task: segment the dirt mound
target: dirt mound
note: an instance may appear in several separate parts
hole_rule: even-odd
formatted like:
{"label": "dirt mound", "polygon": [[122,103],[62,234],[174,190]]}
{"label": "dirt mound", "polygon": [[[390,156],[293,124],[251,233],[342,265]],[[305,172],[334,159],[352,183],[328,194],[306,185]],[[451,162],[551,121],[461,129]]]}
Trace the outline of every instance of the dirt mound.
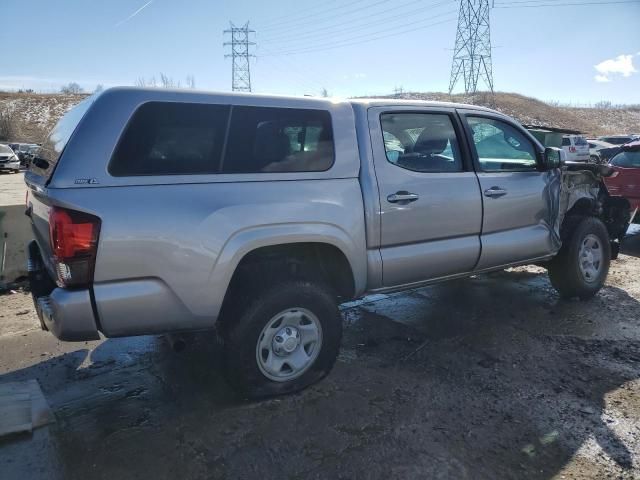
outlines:
{"label": "dirt mound", "polygon": [[[632,106],[613,108],[576,108],[554,105],[518,94],[498,92],[493,96],[482,92],[473,97],[460,94],[450,96],[444,93],[430,93],[409,92],[398,95],[381,96],[377,98],[397,98],[459,102],[481,105],[496,109],[515,118],[524,124],[549,126],[581,131],[590,135],[600,135],[622,133],[640,133],[640,106]],[[0,112],[7,111],[11,114],[12,130],[10,140],[24,142],[41,142],[43,135],[51,129],[62,115],[85,97],[85,94],[42,94],[20,93],[0,93]]]}
{"label": "dirt mound", "polygon": [[425,93],[409,92],[398,95],[381,96],[377,98],[396,98],[459,102],[480,105],[492,108],[515,118],[523,124],[547,126],[580,131],[589,135],[602,135],[640,132],[640,106],[629,106],[609,108],[578,108],[552,105],[530,97],[514,93],[497,92],[493,96],[486,93],[481,93],[474,96],[467,96],[463,94],[450,95],[442,93]]}

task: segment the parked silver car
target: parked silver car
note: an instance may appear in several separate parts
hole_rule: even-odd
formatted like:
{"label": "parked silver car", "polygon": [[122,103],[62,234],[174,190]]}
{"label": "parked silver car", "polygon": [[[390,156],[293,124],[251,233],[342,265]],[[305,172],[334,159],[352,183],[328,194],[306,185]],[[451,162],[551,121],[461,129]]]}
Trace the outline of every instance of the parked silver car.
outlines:
{"label": "parked silver car", "polygon": [[20,161],[18,157],[12,149],[7,145],[0,144],[0,171],[6,171],[10,172],[15,173],[19,172],[20,168]]}
{"label": "parked silver car", "polygon": [[589,151],[592,164],[593,163],[604,163],[607,159],[606,155],[601,154],[601,151],[607,152],[611,149],[615,149],[617,146],[600,140],[592,139],[588,139]]}
{"label": "parked silver car", "polygon": [[29,246],[29,271],[35,303],[44,328],[64,340],[98,339],[99,332],[109,337],[211,329],[217,327],[224,340],[225,369],[231,383],[247,396],[260,397],[296,391],[327,375],[337,357],[342,331],[339,303],[370,293],[396,291],[522,264],[539,263],[548,267],[553,286],[565,297],[591,298],[601,288],[629,221],[628,201],[608,196],[600,181],[601,166],[561,165],[561,150],[543,147],[513,119],[486,108],[448,103],[390,100],[337,100],[125,88],[116,88],[86,99],[59,122],[25,177],[29,190],[27,213],[31,218],[35,240]]}
{"label": "parked silver car", "polygon": [[635,140],[640,139],[640,136],[633,134],[627,135],[616,135],[604,136],[598,137],[598,140],[611,144],[616,145],[622,145],[631,142]]}

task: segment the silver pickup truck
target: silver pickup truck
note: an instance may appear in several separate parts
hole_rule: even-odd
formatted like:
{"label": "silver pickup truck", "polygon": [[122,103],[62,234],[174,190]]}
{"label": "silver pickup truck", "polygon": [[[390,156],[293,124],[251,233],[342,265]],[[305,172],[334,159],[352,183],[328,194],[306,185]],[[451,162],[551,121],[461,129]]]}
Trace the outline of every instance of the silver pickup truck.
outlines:
{"label": "silver pickup truck", "polygon": [[64,341],[113,337],[216,329],[224,341],[225,370],[231,383],[247,396],[255,398],[299,390],[328,374],[336,358],[342,337],[339,303],[373,292],[395,291],[533,262],[547,266],[552,284],[563,297],[592,297],[602,286],[630,218],[627,201],[609,196],[600,179],[606,167],[564,164],[558,149],[545,148],[513,119],[491,110],[470,105],[394,100],[347,100],[205,93],[117,87],[88,98],[60,119],[25,176],[28,187],[27,209],[36,239],[28,246],[31,287],[42,326]]}

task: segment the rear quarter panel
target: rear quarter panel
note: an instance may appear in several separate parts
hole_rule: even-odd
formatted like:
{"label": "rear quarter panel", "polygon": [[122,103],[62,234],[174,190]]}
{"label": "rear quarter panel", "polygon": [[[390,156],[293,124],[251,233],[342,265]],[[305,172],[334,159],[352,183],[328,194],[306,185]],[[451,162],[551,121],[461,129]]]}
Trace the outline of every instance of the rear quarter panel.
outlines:
{"label": "rear quarter panel", "polygon": [[[126,89],[108,91],[97,99],[71,140],[51,180],[48,191],[52,203],[92,213],[102,220],[93,286],[96,307],[102,330],[108,337],[213,327],[234,270],[245,254],[262,246],[301,242],[324,242],[338,247],[350,262],[358,295],[365,290],[367,269],[364,210],[358,175],[360,167],[353,112],[349,104],[309,99],[281,99],[254,95],[236,96]],[[325,172],[111,177],[107,168],[111,155],[129,117],[140,104],[150,100],[326,109],[332,114],[336,156],[334,165]],[[92,184],[77,184],[78,180],[92,179]]]}

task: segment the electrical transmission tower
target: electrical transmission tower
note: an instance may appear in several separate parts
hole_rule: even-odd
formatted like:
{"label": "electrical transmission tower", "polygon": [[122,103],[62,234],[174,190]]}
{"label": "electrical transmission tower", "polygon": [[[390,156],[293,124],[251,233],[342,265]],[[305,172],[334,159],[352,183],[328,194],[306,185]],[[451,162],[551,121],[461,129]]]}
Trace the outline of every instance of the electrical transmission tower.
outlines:
{"label": "electrical transmission tower", "polygon": [[230,29],[224,30],[224,35],[231,34],[231,41],[222,43],[225,46],[231,46],[231,53],[224,56],[232,58],[232,91],[251,92],[250,58],[255,56],[249,53],[249,47],[256,44],[250,41],[250,34],[256,31],[249,29],[249,21],[243,27],[237,27],[230,21]]}
{"label": "electrical transmission tower", "polygon": [[491,54],[489,0],[460,0],[460,4],[456,37],[450,80],[449,94],[451,94],[462,74],[466,94],[476,94],[479,77],[483,80],[489,90],[493,93],[493,83]]}

